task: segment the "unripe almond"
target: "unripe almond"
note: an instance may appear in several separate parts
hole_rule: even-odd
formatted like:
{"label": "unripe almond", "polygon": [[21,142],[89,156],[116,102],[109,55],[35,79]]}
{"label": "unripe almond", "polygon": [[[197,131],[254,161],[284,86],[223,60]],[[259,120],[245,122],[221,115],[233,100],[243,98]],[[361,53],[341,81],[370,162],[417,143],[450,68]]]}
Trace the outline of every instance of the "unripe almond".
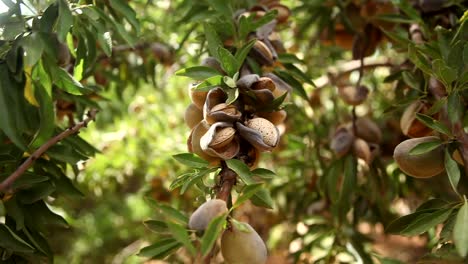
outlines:
{"label": "unripe almond", "polygon": [[247,127],[248,127],[257,131],[262,135],[263,141],[265,144],[274,147],[278,144],[279,138],[279,134],[278,130],[273,123],[264,118],[257,117],[249,120],[245,123]]}
{"label": "unripe almond", "polygon": [[218,199],[212,199],[214,200],[209,200],[204,203],[198,208],[194,212],[191,216],[189,220],[189,224],[188,225],[190,229],[199,230],[205,230],[209,223],[216,217],[228,212],[227,206],[225,201]]}
{"label": "unripe almond", "polygon": [[402,142],[395,148],[393,157],[403,172],[411,176],[418,178],[428,178],[439,174],[444,171],[444,151],[442,145],[428,152],[416,155],[411,155],[410,152],[415,146],[421,143],[438,140],[438,138],[433,136],[429,136],[427,137],[415,138],[406,140]]}
{"label": "unripe almond", "polygon": [[197,125],[203,118],[203,115],[202,110],[197,107],[196,106],[196,105],[192,103],[187,108],[185,112],[184,119],[185,122],[190,129],[191,129]]}
{"label": "unripe almond", "polygon": [[247,223],[243,223],[247,230],[246,231],[237,229],[234,225],[231,229],[224,230],[221,240],[221,251],[225,261],[229,264],[264,264],[267,260],[267,250],[264,242],[255,230]]}

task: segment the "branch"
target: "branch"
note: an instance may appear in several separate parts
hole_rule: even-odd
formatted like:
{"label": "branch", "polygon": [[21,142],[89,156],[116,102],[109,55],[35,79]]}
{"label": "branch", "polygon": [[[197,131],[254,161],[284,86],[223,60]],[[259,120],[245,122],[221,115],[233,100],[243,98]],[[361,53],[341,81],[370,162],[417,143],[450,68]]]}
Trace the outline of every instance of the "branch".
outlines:
{"label": "branch", "polygon": [[87,117],[82,121],[78,123],[74,126],[69,128],[52,138],[40,147],[25,161],[7,178],[0,184],[0,192],[5,193],[18,178],[26,171],[31,167],[35,160],[39,158],[51,147],[60,141],[69,136],[78,132],[82,128],[87,126],[90,121],[94,120],[98,110],[92,109],[87,113]]}
{"label": "branch", "polygon": [[228,168],[223,166],[223,167],[220,173],[219,172],[220,178],[220,187],[217,193],[217,198],[226,201],[227,204],[231,204],[229,200],[232,188],[235,185],[236,181],[237,174],[235,172]]}
{"label": "branch", "polygon": [[343,64],[338,68],[333,67],[328,70],[326,75],[324,75],[315,80],[314,81],[318,88],[322,88],[329,84],[334,84],[336,79],[338,80],[347,75],[353,72],[362,68],[362,70],[372,69],[380,67],[392,67],[395,65],[389,61],[375,60],[368,59],[363,61],[363,66],[361,67],[361,60],[354,60]]}

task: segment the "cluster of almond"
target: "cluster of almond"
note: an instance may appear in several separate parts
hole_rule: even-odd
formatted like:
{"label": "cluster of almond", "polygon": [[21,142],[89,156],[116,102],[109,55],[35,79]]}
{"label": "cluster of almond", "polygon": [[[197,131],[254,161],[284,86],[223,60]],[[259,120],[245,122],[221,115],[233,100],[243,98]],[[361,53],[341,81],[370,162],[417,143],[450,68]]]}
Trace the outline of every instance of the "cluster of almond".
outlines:
{"label": "cluster of almond", "polygon": [[[198,155],[212,164],[216,164],[220,161],[236,158],[242,160],[250,167],[254,167],[257,163],[261,152],[270,151],[278,145],[280,134],[278,126],[282,124],[286,117],[286,111],[278,109],[278,100],[286,98],[291,88],[288,84],[274,74],[269,72],[261,75],[254,74],[248,64],[244,63],[240,70],[237,78],[232,78],[232,83],[228,86],[221,85],[206,91],[197,89],[197,84],[190,86],[189,91],[192,102],[188,107],[185,113],[185,122],[192,130],[187,142],[189,151]],[[255,39],[255,43],[247,57],[256,62],[264,70],[269,66],[273,65],[277,58],[277,52],[282,52],[278,39],[273,39],[276,23],[285,23],[285,16],[289,16],[289,9],[271,0],[270,6],[278,11],[278,18],[261,27],[249,35],[248,39]],[[261,17],[269,10],[269,6],[257,6],[248,11],[242,12],[239,16],[250,16]],[[216,69],[222,76],[226,74],[219,61],[211,56],[203,60],[202,65]],[[227,45],[231,43],[225,41],[226,48],[234,50]],[[232,100],[232,94],[236,94],[235,100]]]}
{"label": "cluster of almond", "polygon": [[[370,119],[365,117],[360,117],[355,120],[341,125],[336,129],[331,141],[330,147],[338,157],[341,157],[352,151],[356,157],[360,158],[370,165],[374,159],[379,153],[379,144],[382,139],[382,134],[380,129],[377,124]],[[369,91],[367,87],[363,85],[357,86],[344,86],[338,88],[338,95],[345,103],[351,106],[356,106],[362,104],[367,98]]]}
{"label": "cluster of almond", "polygon": [[[221,237],[221,250],[224,260],[228,263],[238,263],[263,264],[267,261],[267,251],[266,246],[262,239],[254,229],[247,223],[239,223],[236,225],[231,223],[231,228],[224,230],[224,231]],[[209,200],[200,206],[191,216],[189,222],[189,228],[199,231],[204,231],[213,219],[229,212],[228,211],[225,201],[218,199],[212,199],[214,200]]]}
{"label": "cluster of almond", "polygon": [[[400,122],[401,132],[410,138],[400,143],[394,150],[394,158],[402,171],[408,175],[418,178],[427,178],[435,176],[445,171],[445,150],[446,146],[442,144],[428,151],[421,153],[411,153],[411,150],[420,144],[430,142],[440,142],[440,138],[434,135],[434,131],[416,118],[417,114],[429,115],[432,106],[429,102],[417,100],[410,104],[404,111],[401,117]],[[431,77],[428,88],[438,100],[446,94],[445,88],[442,83]],[[452,155],[452,158],[463,166],[463,161],[457,149]],[[432,118],[439,119],[439,112],[431,115]]]}

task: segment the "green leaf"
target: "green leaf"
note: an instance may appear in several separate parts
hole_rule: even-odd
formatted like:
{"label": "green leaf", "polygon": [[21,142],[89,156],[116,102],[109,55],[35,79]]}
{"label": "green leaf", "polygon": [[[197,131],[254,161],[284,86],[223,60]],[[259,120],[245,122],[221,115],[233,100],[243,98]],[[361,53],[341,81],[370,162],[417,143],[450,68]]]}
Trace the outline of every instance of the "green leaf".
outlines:
{"label": "green leaf", "polygon": [[23,150],[27,149],[25,141],[22,135],[25,128],[25,122],[24,118],[27,110],[26,105],[27,103],[22,92],[20,85],[13,78],[12,74],[9,72],[6,64],[0,62],[0,128],[9,139],[18,147]]}
{"label": "green leaf", "polygon": [[109,57],[112,55],[112,40],[110,32],[100,32],[97,34],[97,38],[102,50],[103,50],[105,54]]}
{"label": "green leaf", "polygon": [[415,146],[410,150],[409,154],[412,155],[418,155],[429,152],[435,149],[441,145],[442,143],[442,141],[437,139],[437,140],[426,142],[421,143]]}
{"label": "green leaf", "polygon": [[308,98],[307,94],[304,89],[301,83],[296,79],[289,73],[286,71],[277,69],[273,73],[277,75],[292,87],[294,91],[295,92],[302,98],[305,100],[308,100]]}
{"label": "green leaf", "polygon": [[280,53],[282,54],[278,54],[278,61],[284,64],[288,64],[291,63],[291,64],[295,63],[300,64],[304,64],[305,62],[297,57],[295,54],[285,53]]}
{"label": "green leaf", "polygon": [[203,256],[207,256],[210,252],[213,246],[220,234],[223,229],[223,228],[227,214],[223,214],[213,219],[209,224],[201,240],[201,253]]}
{"label": "green leaf", "polygon": [[68,1],[64,0],[60,0],[58,1],[59,7],[59,15],[57,23],[57,36],[60,42],[65,42],[67,34],[71,27],[73,23],[73,15],[72,15]]}
{"label": "green leaf", "polygon": [[408,46],[411,42],[406,36],[401,34],[388,31],[384,30],[386,29],[380,28],[388,38],[392,40],[399,45],[403,47],[404,47]]}
{"label": "green leaf", "polygon": [[408,47],[408,55],[410,60],[420,69],[425,73],[430,75],[432,74],[432,70],[430,65],[428,61],[424,56],[424,55],[419,52],[414,44],[409,44]]}
{"label": "green leaf", "polygon": [[222,85],[223,81],[223,76],[219,75],[216,75],[205,80],[196,86],[195,90],[202,91],[208,91],[211,89]]}
{"label": "green leaf", "polygon": [[257,206],[262,207],[269,209],[273,209],[274,205],[273,199],[271,197],[270,193],[267,189],[263,188],[262,188],[256,192],[251,198],[252,203]]}
{"label": "green leaf", "polygon": [[167,256],[169,255],[177,249],[181,247],[182,245],[181,243],[172,238],[165,238],[149,246],[142,248],[138,254],[138,256],[151,258],[154,259],[162,259]]}
{"label": "green leaf", "polygon": [[454,91],[448,96],[447,105],[447,109],[449,120],[453,123],[454,123],[461,119],[462,114],[464,106],[463,105],[459,94],[455,91]]}
{"label": "green leaf", "polygon": [[23,211],[26,212],[28,216],[25,219],[26,226],[34,226],[37,231],[41,232],[45,232],[50,229],[50,225],[55,225],[64,228],[68,228],[69,226],[65,219],[61,216],[52,211],[46,204],[42,199],[37,202],[32,204],[23,205]]}
{"label": "green leaf", "polygon": [[152,208],[156,209],[159,214],[163,216],[167,219],[183,225],[187,225],[188,223],[188,217],[182,213],[178,210],[166,204],[157,201],[149,197],[145,197],[145,198],[149,203]]}
{"label": "green leaf", "polygon": [[439,59],[437,59],[432,62],[432,68],[438,79],[442,81],[446,86],[451,87],[451,83],[457,78],[457,71],[451,68],[445,64],[443,60]]}
{"label": "green leaf", "polygon": [[227,20],[232,21],[233,15],[233,10],[230,1],[220,0],[206,0],[211,7],[220,14]]}
{"label": "green leaf", "polygon": [[447,135],[451,135],[451,133],[447,127],[445,125],[429,116],[423,114],[417,113],[416,116],[416,118],[428,127],[437,131],[443,134]]}
{"label": "green leaf", "polygon": [[[17,196],[15,196],[3,202],[3,204],[5,208],[8,213],[8,215],[14,219],[16,226],[16,230],[20,230],[25,228],[24,227],[25,213],[20,205],[20,204],[17,200]],[[25,176],[24,174],[23,177]]]}
{"label": "green leaf", "polygon": [[58,86],[57,87],[71,94],[77,95],[81,95],[82,93],[85,89],[82,84],[73,78],[65,69],[61,68],[56,68],[55,74],[56,76],[54,83]]}
{"label": "green leaf", "polygon": [[410,24],[415,22],[414,20],[406,18],[398,14],[384,14],[376,16],[375,15],[375,19],[378,20],[385,21],[389,22],[396,23]]}
{"label": "green leaf", "polygon": [[233,76],[238,70],[240,68],[240,64],[237,60],[231,53],[231,52],[221,46],[219,47],[218,48],[218,52],[219,60],[221,64],[222,67],[229,76]]}
{"label": "green leaf", "polygon": [[143,224],[149,229],[157,233],[164,233],[168,231],[168,226],[165,222],[156,220],[148,220],[143,222]]}
{"label": "green leaf", "polygon": [[342,186],[340,193],[340,197],[338,202],[338,206],[342,215],[341,216],[342,218],[346,214],[351,207],[352,203],[352,197],[354,193],[356,187],[357,181],[357,162],[356,158],[352,155],[347,155],[344,161],[344,176]]}
{"label": "green leaf", "polygon": [[249,167],[246,164],[239,160],[235,159],[230,159],[232,160],[226,160],[226,162],[227,166],[235,172],[246,185],[250,185],[255,183],[254,179],[252,178],[252,174]]}
{"label": "green leaf", "polygon": [[219,169],[217,168],[208,168],[210,169],[201,170],[193,174],[189,175],[189,178],[185,183],[184,182],[180,191],[181,194],[184,194],[187,189],[194,184],[202,179],[202,177],[208,174],[217,170]]}
{"label": "green leaf", "polygon": [[12,184],[12,188],[15,189],[24,188],[29,187],[37,183],[40,183],[49,180],[49,177],[29,172],[26,172]]}
{"label": "green leaf", "polygon": [[412,236],[421,234],[425,232],[431,228],[445,221],[449,216],[452,211],[452,208],[443,208],[430,213],[424,213],[420,215],[405,228],[401,232],[400,234],[408,236]]}
{"label": "green leaf", "polygon": [[188,233],[186,229],[182,226],[171,222],[167,222],[167,225],[174,238],[185,246],[191,254],[191,255],[195,255],[196,254],[196,250],[192,244]]}
{"label": "green leaf", "polygon": [[0,247],[6,249],[13,251],[24,253],[32,253],[34,252],[34,248],[22,239],[10,229],[7,225],[3,224],[0,224]]}
{"label": "green leaf", "polygon": [[34,140],[31,146],[35,148],[39,147],[52,137],[53,135],[55,124],[55,120],[54,103],[53,103],[50,89],[49,91],[40,83],[34,82],[35,90],[34,88],[35,96],[39,103],[39,118],[40,124]]}
{"label": "green leaf", "polygon": [[466,198],[464,204],[459,210],[456,217],[455,224],[453,231],[453,238],[458,254],[464,258],[468,255],[468,204]]}
{"label": "green leaf", "polygon": [[182,153],[171,156],[179,162],[187,166],[194,168],[203,168],[208,166],[209,164],[208,162],[203,159],[192,153]]}
{"label": "green leaf", "polygon": [[411,19],[418,22],[419,23],[423,24],[423,22],[420,16],[420,13],[411,5],[409,1],[395,1],[396,4],[401,10],[405,14]]}
{"label": "green leaf", "polygon": [[25,58],[24,63],[28,66],[32,66],[37,63],[37,62],[41,57],[44,49],[44,45],[39,33],[37,32],[33,32],[33,33],[21,39],[21,45],[23,48],[25,52]]}
{"label": "green leaf", "polygon": [[[251,40],[240,48],[236,50],[235,57],[235,58],[239,64],[241,66],[252,48],[256,42],[256,39],[253,39]],[[238,68],[237,71],[239,70]]]}
{"label": "green leaf", "polygon": [[231,89],[224,90],[226,91],[228,96],[225,103],[229,105],[230,104],[231,104],[235,101],[236,101],[239,95],[239,89],[235,88],[231,88]]}
{"label": "green leaf", "polygon": [[204,23],[204,31],[207,42],[208,49],[211,55],[218,59],[220,62],[220,58],[218,54],[218,47],[222,47],[223,46],[221,41],[217,33],[212,25],[208,23]]}
{"label": "green leaf", "polygon": [[457,188],[460,178],[460,171],[457,162],[453,160],[448,150],[449,149],[445,149],[445,168],[451,185],[454,191],[458,194],[458,192]]}
{"label": "green leaf", "polygon": [[127,1],[121,0],[110,0],[109,2],[112,8],[116,10],[118,12],[124,15],[125,19],[132,25],[136,32],[139,32],[139,23],[137,18],[136,17],[136,12],[128,5]]}
{"label": "green leaf", "polygon": [[44,199],[53,193],[56,189],[56,188],[50,181],[46,181],[44,182],[36,183],[30,188],[29,189],[20,191],[18,195],[19,200],[24,204],[31,204]]}
{"label": "green leaf", "polygon": [[195,66],[193,67],[185,68],[177,71],[175,74],[179,76],[184,76],[189,77],[196,80],[203,80],[220,74],[218,71],[210,67],[202,66]]}
{"label": "green leaf", "polygon": [[231,88],[235,88],[237,87],[236,82],[237,81],[233,80],[235,79],[228,76],[223,76],[223,81],[227,86]]}
{"label": "green leaf", "polygon": [[263,184],[264,183],[254,183],[256,184],[248,185],[243,189],[241,194],[237,199],[235,203],[232,208],[236,208],[241,205],[246,201],[248,200],[262,188]]}
{"label": "green leaf", "polygon": [[277,176],[276,173],[270,170],[263,168],[257,168],[252,171],[251,172],[252,175],[257,176],[263,179],[270,179],[276,176]]}

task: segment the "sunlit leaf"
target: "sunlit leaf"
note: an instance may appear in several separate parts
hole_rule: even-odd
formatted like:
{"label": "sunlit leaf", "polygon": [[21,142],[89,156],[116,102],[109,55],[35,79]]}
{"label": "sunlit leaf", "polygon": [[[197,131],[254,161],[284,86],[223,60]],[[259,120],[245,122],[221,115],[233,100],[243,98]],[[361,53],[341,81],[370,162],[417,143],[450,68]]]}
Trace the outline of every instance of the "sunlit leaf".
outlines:
{"label": "sunlit leaf", "polygon": [[244,183],[248,185],[252,184],[256,183],[255,182],[252,177],[252,174],[249,168],[246,164],[239,160],[235,159],[230,159],[232,160],[226,160],[226,162],[227,166],[235,172],[237,173],[237,174]]}
{"label": "sunlit leaf", "polygon": [[221,233],[222,230],[225,223],[226,218],[226,214],[217,217],[212,220],[209,224],[201,240],[201,253],[203,256],[207,256],[210,252],[214,244]]}
{"label": "sunlit leaf", "polygon": [[412,148],[409,153],[411,155],[418,155],[429,152],[439,147],[442,143],[442,141],[440,140],[433,140],[435,141],[424,142],[417,145]]}
{"label": "sunlit leaf", "polygon": [[185,68],[180,70],[175,73],[176,75],[189,77],[196,80],[203,80],[220,74],[218,71],[210,67],[202,66],[192,66],[194,67]]}
{"label": "sunlit leaf", "polygon": [[447,149],[445,151],[445,168],[451,185],[453,190],[457,193],[458,193],[457,187],[460,179],[460,171],[458,167],[457,162],[452,159],[452,157]]}
{"label": "sunlit leaf", "polygon": [[187,166],[195,168],[203,168],[208,166],[209,164],[208,162],[192,153],[182,153],[174,155],[172,157],[181,163]]}
{"label": "sunlit leaf", "polygon": [[453,231],[453,237],[457,251],[460,256],[465,257],[468,255],[468,203],[466,199],[466,197],[463,205],[459,210],[457,214],[455,223]]}

